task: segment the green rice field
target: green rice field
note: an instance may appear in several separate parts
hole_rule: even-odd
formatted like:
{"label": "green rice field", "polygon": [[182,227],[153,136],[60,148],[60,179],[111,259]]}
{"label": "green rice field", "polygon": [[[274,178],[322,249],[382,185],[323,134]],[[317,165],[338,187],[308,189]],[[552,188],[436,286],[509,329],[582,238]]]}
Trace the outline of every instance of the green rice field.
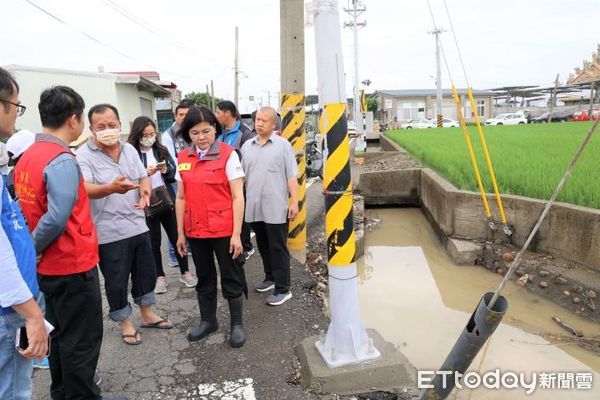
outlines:
{"label": "green rice field", "polygon": [[[511,126],[484,126],[483,129],[501,193],[522,195],[540,199],[549,199],[573,156],[587,133],[592,126],[592,122],[569,122],[567,123],[535,124]],[[460,189],[476,191],[478,190],[464,135],[462,128],[445,128],[441,129],[423,129],[390,131],[385,134],[404,148],[423,164],[433,169]],[[569,180],[558,197],[559,201],[600,209],[600,126],[581,156]],[[486,190],[491,193],[493,189],[488,173],[478,132],[476,126],[470,126],[469,130]]]}

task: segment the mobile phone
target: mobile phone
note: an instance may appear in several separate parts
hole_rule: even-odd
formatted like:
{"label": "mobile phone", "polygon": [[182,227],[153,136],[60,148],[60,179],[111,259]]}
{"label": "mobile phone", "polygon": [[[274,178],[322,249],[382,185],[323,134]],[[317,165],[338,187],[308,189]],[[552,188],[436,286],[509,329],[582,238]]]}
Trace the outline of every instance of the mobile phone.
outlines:
{"label": "mobile phone", "polygon": [[[29,344],[27,335],[26,326],[21,327],[17,328],[16,337],[16,342],[15,346],[17,350],[22,350],[22,351],[26,350],[29,346]],[[51,338],[50,334],[55,328],[45,320],[46,329],[48,332],[48,349],[46,355],[47,357],[50,354]]]}
{"label": "mobile phone", "polygon": [[16,348],[19,350],[26,350],[29,346],[27,334],[25,325],[21,327],[17,328],[16,343]]}

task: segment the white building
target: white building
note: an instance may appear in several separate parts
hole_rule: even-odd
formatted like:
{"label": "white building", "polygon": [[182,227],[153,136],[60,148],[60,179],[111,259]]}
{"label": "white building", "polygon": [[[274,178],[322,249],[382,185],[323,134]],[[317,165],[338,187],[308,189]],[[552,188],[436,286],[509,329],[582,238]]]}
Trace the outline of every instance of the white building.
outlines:
{"label": "white building", "polygon": [[[426,118],[434,118],[436,114],[436,89],[408,89],[404,90],[379,90],[374,92],[379,104],[376,117],[388,123],[397,124],[413,119]],[[483,120],[493,117],[493,100],[495,93],[491,91],[473,89],[473,95],[479,116]],[[442,89],[442,113],[444,117],[457,119],[457,108],[450,89]],[[470,122],[474,121],[474,114],[471,108],[466,89],[456,89],[463,109],[462,111],[466,121]]]}
{"label": "white building", "polygon": [[20,102],[27,107],[25,114],[17,119],[17,129],[28,129],[34,132],[41,132],[42,128],[38,110],[38,105],[41,92],[45,89],[57,85],[64,85],[72,88],[82,96],[86,105],[85,113],[86,127],[88,126],[87,111],[94,105],[101,103],[109,103],[117,107],[119,111],[123,134],[128,134],[132,123],[136,117],[144,115],[157,120],[155,99],[170,97],[170,92],[158,84],[148,79],[138,75],[124,74],[87,72],[13,65],[3,67],[14,75],[20,87]]}

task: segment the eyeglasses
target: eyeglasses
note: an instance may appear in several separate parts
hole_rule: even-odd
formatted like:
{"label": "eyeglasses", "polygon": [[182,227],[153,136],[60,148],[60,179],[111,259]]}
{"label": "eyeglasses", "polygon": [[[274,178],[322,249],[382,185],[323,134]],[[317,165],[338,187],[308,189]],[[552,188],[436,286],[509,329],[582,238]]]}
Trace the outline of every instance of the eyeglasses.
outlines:
{"label": "eyeglasses", "polygon": [[0,101],[14,105],[17,109],[17,116],[19,117],[23,115],[26,110],[26,106],[20,104],[14,103],[10,101],[6,100],[0,100]]}

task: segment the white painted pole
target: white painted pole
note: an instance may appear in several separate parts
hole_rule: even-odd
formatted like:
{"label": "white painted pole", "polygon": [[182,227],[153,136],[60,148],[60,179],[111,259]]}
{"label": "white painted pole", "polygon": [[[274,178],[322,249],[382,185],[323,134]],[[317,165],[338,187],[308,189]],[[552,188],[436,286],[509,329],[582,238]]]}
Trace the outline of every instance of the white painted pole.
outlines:
{"label": "white painted pole", "polygon": [[[352,262],[346,265],[333,264],[330,253],[328,268],[329,276],[329,305],[331,322],[325,335],[314,344],[326,363],[331,368],[373,360],[380,357],[380,353],[373,345],[360,321],[359,312],[358,284],[356,263]],[[315,0],[314,20],[319,100],[322,107],[346,104],[346,99],[340,26],[337,0]],[[327,176],[328,172],[326,167],[324,181],[327,185],[334,178]],[[349,183],[349,192],[341,196],[351,195],[352,187]],[[334,224],[328,217],[325,224]],[[336,224],[335,229],[344,229]],[[342,124],[346,126],[344,114]],[[322,125],[330,125],[326,120]],[[347,132],[344,132],[346,139],[347,144]],[[334,214],[332,220],[337,219]],[[350,240],[354,240],[353,233]]]}
{"label": "white painted pole", "polygon": [[360,132],[362,124],[360,122],[360,102],[359,79],[358,47],[358,13],[357,9],[358,5],[358,0],[352,0],[353,4],[353,24],[354,46],[354,75],[355,79],[354,84],[354,118],[355,126],[358,132]]}

